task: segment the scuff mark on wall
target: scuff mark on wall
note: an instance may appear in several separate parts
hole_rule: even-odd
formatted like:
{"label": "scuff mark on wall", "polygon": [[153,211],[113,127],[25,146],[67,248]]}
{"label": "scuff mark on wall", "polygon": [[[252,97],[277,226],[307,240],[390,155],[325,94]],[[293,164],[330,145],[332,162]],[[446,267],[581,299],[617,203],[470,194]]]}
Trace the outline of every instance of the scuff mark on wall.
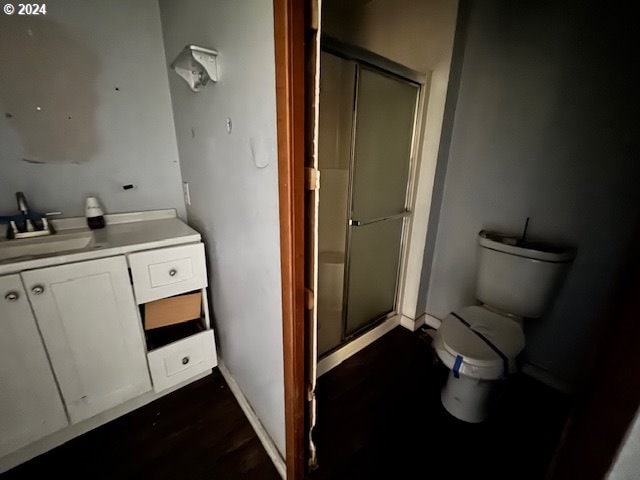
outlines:
{"label": "scuff mark on wall", "polygon": [[21,140],[23,149],[21,160],[31,163],[74,163],[85,162],[92,157],[98,148],[95,120],[98,99],[95,85],[99,70],[99,63],[95,54],[73,37],[61,26],[47,17],[36,17],[0,16],[0,56],[2,63],[0,74],[0,105],[5,113],[4,128],[15,129]]}
{"label": "scuff mark on wall", "polygon": [[22,158],[21,160],[27,163],[34,164],[44,164],[47,162],[43,161],[30,159],[26,158]]}

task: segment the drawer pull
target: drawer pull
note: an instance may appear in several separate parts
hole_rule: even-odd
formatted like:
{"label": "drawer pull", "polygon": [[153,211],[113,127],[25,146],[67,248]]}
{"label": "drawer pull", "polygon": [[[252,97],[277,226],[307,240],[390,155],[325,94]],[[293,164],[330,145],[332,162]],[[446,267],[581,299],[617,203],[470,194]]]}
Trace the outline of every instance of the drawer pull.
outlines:
{"label": "drawer pull", "polygon": [[186,356],[182,358],[182,363],[183,365],[187,365],[189,363],[190,359],[188,356]]}
{"label": "drawer pull", "polygon": [[177,274],[177,270],[175,269],[171,269],[169,272],[169,276],[173,277]]}
{"label": "drawer pull", "polygon": [[15,291],[10,291],[5,295],[5,299],[10,302],[15,301],[19,299],[19,293]]}
{"label": "drawer pull", "polygon": [[42,294],[44,291],[44,287],[40,285],[35,285],[31,290],[33,294],[38,295]]}

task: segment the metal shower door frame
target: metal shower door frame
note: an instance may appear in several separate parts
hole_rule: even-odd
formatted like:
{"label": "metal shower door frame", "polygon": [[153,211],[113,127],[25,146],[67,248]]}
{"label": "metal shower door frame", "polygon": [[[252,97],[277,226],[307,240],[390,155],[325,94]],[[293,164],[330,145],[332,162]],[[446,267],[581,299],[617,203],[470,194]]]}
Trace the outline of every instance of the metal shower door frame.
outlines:
{"label": "metal shower door frame", "polygon": [[[413,205],[418,160],[420,125],[424,109],[424,97],[426,76],[382,57],[362,49],[344,44],[331,38],[322,36],[322,51],[355,62],[354,90],[351,129],[347,207],[348,219],[344,262],[341,343],[333,349],[325,353],[325,356],[387,319],[397,315],[402,293],[402,276],[405,269],[405,260],[412,216],[411,206]],[[362,222],[353,219],[353,190],[355,159],[356,133],[357,128],[360,73],[362,68],[404,83],[417,87],[412,132],[407,184],[405,195],[405,207],[403,212],[385,217]],[[396,288],[393,309],[387,313],[370,321],[347,336],[347,320],[349,293],[350,263],[352,228],[403,217],[402,231],[396,278]]]}

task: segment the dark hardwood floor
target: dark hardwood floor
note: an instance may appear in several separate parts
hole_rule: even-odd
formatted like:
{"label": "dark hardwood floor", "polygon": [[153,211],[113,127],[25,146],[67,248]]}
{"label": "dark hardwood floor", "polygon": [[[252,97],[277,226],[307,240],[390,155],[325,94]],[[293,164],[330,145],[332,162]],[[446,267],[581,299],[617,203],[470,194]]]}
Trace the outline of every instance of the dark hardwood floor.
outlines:
{"label": "dark hardwood floor", "polygon": [[[568,400],[556,392],[524,376],[512,378],[506,389],[501,408],[486,423],[474,425],[458,421],[446,413],[440,403],[439,391],[448,371],[438,363],[428,341],[402,328],[396,329],[319,379],[318,388],[318,428],[316,432],[320,468],[309,475],[311,480],[348,479],[499,479],[542,480],[568,413]],[[215,479],[280,479],[278,473],[217,369],[212,375],[73,440],[0,476],[0,480],[29,479],[60,474],[66,478],[184,480]]]}
{"label": "dark hardwood floor", "polygon": [[213,374],[81,436],[0,476],[1,480],[48,478],[54,477],[80,479],[152,479],[156,480],[245,479],[281,479],[217,368]]}
{"label": "dark hardwood floor", "polygon": [[516,376],[507,383],[500,407],[489,420],[481,424],[468,424],[451,417],[442,407],[439,397],[440,388],[449,372],[438,363],[429,341],[402,328],[397,328],[318,380],[318,426],[316,434],[320,467],[309,476],[314,480],[387,478],[392,479],[498,479],[543,480],[568,413],[568,398],[525,376]]}

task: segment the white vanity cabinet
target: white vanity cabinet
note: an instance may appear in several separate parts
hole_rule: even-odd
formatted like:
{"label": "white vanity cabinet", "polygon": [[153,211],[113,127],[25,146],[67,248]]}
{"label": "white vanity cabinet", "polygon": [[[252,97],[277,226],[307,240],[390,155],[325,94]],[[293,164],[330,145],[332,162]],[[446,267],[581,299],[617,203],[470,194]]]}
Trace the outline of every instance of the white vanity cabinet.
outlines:
{"label": "white vanity cabinet", "polygon": [[151,384],[147,366],[142,330],[133,296],[125,256],[118,256],[82,262],[67,264],[27,271],[21,274],[66,405],[71,422],[76,423],[121,404],[150,390]]}
{"label": "white vanity cabinet", "polygon": [[0,457],[21,447],[67,426],[68,422],[49,362],[19,274],[0,276]]}
{"label": "white vanity cabinet", "polygon": [[[174,210],[107,215],[107,227],[96,232],[87,232],[85,218],[64,219],[55,225],[60,237],[42,239],[43,251],[73,235],[92,238],[90,243],[76,250],[52,250],[50,254],[16,256],[16,261],[7,261],[8,253],[23,245],[32,246],[35,240],[22,244],[0,238],[0,473],[208,374],[217,363],[214,333],[211,328],[207,300],[207,276],[204,249],[200,234],[178,219]],[[160,317],[164,324],[153,324]]]}

